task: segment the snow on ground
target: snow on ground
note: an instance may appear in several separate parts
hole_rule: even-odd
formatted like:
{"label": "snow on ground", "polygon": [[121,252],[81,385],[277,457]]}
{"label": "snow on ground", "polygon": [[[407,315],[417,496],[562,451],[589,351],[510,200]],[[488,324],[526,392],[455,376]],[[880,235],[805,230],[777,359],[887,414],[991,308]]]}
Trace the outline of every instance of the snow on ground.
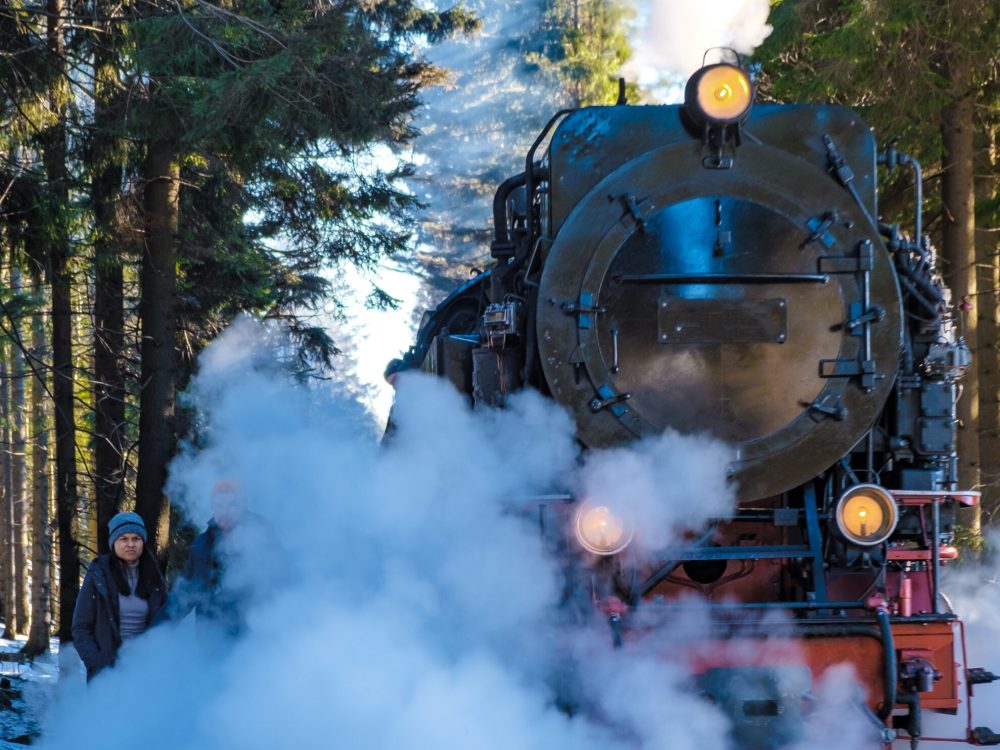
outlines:
{"label": "snow on ground", "polygon": [[[50,652],[39,656],[32,662],[21,662],[18,657],[26,639],[20,636],[16,640],[0,639],[0,750],[15,750],[29,744],[39,734],[41,712],[52,702],[59,680],[59,646],[57,638],[50,641]],[[66,655],[75,658],[75,651]]]}

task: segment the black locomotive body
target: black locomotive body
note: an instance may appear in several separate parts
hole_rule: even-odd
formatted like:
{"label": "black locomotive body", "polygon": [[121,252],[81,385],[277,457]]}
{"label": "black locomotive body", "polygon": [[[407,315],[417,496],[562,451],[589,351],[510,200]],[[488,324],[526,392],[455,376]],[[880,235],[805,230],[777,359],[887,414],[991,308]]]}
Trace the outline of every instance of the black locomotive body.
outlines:
{"label": "black locomotive body", "polygon": [[[698,71],[684,105],[591,107],[556,114],[528,153],[524,172],[500,185],[494,204],[493,269],[462,287],[425,318],[414,347],[390,371],[418,367],[449,379],[477,405],[501,407],[509,393],[528,386],[549,395],[572,412],[582,444],[592,449],[618,445],[670,430],[712,435],[732,447],[734,459],[726,469],[737,489],[740,509],[664,559],[623,575],[621,549],[577,539],[595,612],[609,620],[620,643],[636,607],[667,607],[692,588],[727,611],[777,608],[787,612],[813,680],[834,661],[851,662],[864,686],[876,747],[899,733],[919,738],[921,710],[955,712],[988,673],[957,668],[960,622],[939,593],[939,566],[957,553],[951,545],[958,508],[977,503],[978,494],[957,485],[955,404],[970,356],[957,331],[955,309],[917,224],[912,240],[878,220],[877,167],[918,166],[904,154],[879,150],[868,126],[855,112],[839,106],[771,104],[712,112],[713,104],[753,88],[739,67],[720,65]],[[798,673],[728,660],[722,632],[715,662],[692,666],[704,672],[706,688],[731,715],[736,737],[745,747],[773,747],[794,736],[800,698],[792,688]],[[746,698],[723,693],[750,673],[762,694]],[[1000,737],[970,721],[965,740],[973,744],[1000,741]],[[748,704],[775,709],[748,713]]]}

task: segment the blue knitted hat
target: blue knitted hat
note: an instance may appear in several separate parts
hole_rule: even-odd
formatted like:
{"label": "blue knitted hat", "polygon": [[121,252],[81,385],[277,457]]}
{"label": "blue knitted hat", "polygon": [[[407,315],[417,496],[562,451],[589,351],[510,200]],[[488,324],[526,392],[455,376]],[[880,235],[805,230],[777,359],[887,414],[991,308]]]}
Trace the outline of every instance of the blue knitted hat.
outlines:
{"label": "blue knitted hat", "polygon": [[109,544],[112,548],[118,538],[127,533],[134,533],[140,536],[144,543],[147,539],[147,532],[142,518],[137,513],[131,512],[123,512],[114,516],[109,523]]}

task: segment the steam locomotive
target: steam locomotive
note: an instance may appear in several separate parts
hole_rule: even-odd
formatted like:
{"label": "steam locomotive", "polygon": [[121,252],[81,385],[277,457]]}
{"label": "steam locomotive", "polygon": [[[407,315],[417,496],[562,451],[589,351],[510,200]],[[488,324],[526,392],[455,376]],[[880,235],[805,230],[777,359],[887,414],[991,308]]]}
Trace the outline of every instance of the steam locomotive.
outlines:
{"label": "steam locomotive", "polygon": [[[866,693],[858,720],[871,724],[872,748],[922,736],[921,713],[966,711],[975,685],[998,679],[990,671],[966,667],[963,626],[939,588],[940,568],[959,554],[953,544],[958,510],[978,503],[978,493],[957,485],[956,402],[971,356],[957,331],[957,312],[922,233],[919,191],[912,237],[878,220],[877,167],[913,169],[920,187],[919,163],[892,147],[879,151],[870,129],[857,113],[841,106],[754,103],[754,75],[737,59],[703,66],[688,81],[683,105],[589,107],[558,112],[530,147],[523,172],[506,180],[495,193],[493,267],[457,290],[425,317],[414,346],[386,374],[416,367],[448,379],[477,406],[501,407],[514,390],[533,387],[563,405],[574,417],[580,442],[589,449],[620,445],[670,430],[711,435],[731,446],[735,457],[726,470],[737,490],[739,508],[659,559],[638,567],[625,553],[633,535],[611,506],[568,497],[537,499],[565,544],[594,616],[608,619],[611,642],[626,648],[640,611],[677,606],[694,590],[716,614],[712,645],[691,665],[704,691],[726,712],[738,747],[770,749],[798,740],[814,684],[831,664],[850,663]],[[767,663],[733,644],[746,637],[737,624],[771,609],[786,613],[787,629],[770,633]],[[1000,735],[975,724],[968,710],[967,744],[1000,744]],[[794,664],[772,658],[785,639]]]}

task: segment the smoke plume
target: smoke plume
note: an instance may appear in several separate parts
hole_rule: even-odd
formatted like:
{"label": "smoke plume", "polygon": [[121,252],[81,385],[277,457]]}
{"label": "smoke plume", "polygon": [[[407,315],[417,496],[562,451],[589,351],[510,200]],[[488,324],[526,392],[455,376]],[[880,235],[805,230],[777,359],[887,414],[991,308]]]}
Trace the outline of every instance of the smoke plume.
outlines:
{"label": "smoke plume", "polygon": [[[724,508],[730,497],[722,475],[728,454],[708,439],[667,435],[637,447],[592,455],[581,465],[570,416],[535,392],[520,393],[504,411],[474,411],[448,383],[411,372],[400,378],[392,438],[382,446],[362,408],[331,384],[301,385],[285,372],[283,337],[243,318],[204,353],[189,398],[202,416],[201,437],[171,465],[169,495],[200,526],[208,520],[210,487],[222,476],[239,478],[249,491],[251,507],[273,531],[268,544],[257,543],[225,573],[245,591],[247,629],[234,641],[221,640],[193,616],[154,629],[123,647],[118,664],[87,685],[69,685],[48,715],[38,746],[47,750],[89,747],[132,750],[138,737],[148,750],[270,750],[275,747],[453,748],[729,749],[728,720],[693,684],[684,661],[703,648],[713,619],[695,600],[671,611],[618,651],[611,647],[611,630],[601,616],[576,617],[562,606],[564,581],[559,563],[542,542],[536,515],[509,513],[512,499],[561,491],[602,492],[618,473],[617,493],[643,497],[634,504],[645,527],[659,525],[658,544]],[[808,750],[857,750],[856,686],[849,672],[833,670],[819,688],[819,731],[851,716],[838,731],[809,738]],[[746,638],[749,657],[764,659],[783,642]],[[776,616],[762,622],[756,636],[783,628]]]}
{"label": "smoke plume", "polygon": [[[680,102],[683,92],[683,82],[702,65],[706,52],[714,48],[730,48],[741,54],[749,54],[771,33],[771,27],[767,24],[770,8],[769,0],[712,0],[708,2],[693,2],[689,0],[638,0],[637,5],[637,22],[631,37],[634,54],[626,68],[626,75],[637,80],[642,88],[653,92],[654,97],[667,103]],[[717,53],[710,53],[705,62],[718,62]]]}
{"label": "smoke plume", "polygon": [[[297,383],[283,370],[281,337],[246,318],[233,325],[203,356],[189,399],[203,417],[198,445],[186,446],[170,469],[169,496],[200,527],[208,520],[210,489],[223,476],[239,478],[248,490],[251,508],[273,529],[271,545],[258,544],[226,576],[245,585],[248,628],[234,643],[218,640],[192,616],[154,629],[123,648],[118,664],[84,687],[67,688],[45,724],[40,748],[131,750],[138,739],[151,750],[357,747],[520,748],[652,748],[725,746],[726,726],[716,710],[686,687],[679,667],[635,653],[614,653],[607,624],[571,625],[558,607],[563,585],[559,568],[539,538],[537,521],[506,512],[512,499],[565,489],[580,460],[569,415],[535,393],[522,393],[503,411],[473,412],[450,384],[409,372],[399,382],[394,434],[382,448],[362,408],[328,384],[309,387]],[[687,453],[688,464],[716,460],[716,454],[676,437],[669,449]],[[588,709],[571,719],[563,708],[567,702]]]}

